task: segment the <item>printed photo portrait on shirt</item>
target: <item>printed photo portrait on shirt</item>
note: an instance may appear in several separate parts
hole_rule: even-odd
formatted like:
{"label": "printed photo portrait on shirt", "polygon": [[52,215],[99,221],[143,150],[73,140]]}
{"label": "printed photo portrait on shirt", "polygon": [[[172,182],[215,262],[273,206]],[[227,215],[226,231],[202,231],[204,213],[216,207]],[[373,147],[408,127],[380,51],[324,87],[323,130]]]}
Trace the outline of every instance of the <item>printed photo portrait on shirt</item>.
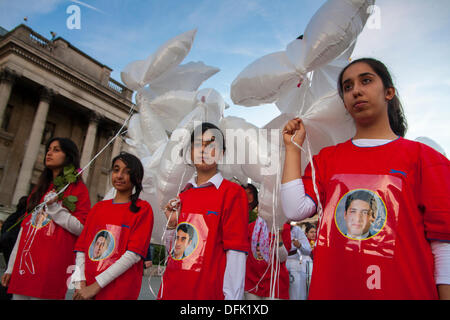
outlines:
{"label": "printed photo portrait on shirt", "polygon": [[46,213],[42,210],[38,211],[40,212],[35,211],[32,215],[31,222],[32,226],[38,229],[43,227],[47,225],[51,220],[47,213]]}
{"label": "printed photo portrait on shirt", "polygon": [[383,229],[386,221],[386,207],[382,199],[374,192],[364,189],[356,189],[345,194],[339,201],[335,211],[335,222],[337,227],[342,235],[350,239],[357,240],[365,240],[373,237]]}
{"label": "printed photo portrait on shirt", "polygon": [[181,260],[189,256],[193,252],[194,252],[197,246],[198,242],[198,234],[194,226],[188,223],[182,223],[177,226],[175,238],[173,248],[171,254],[173,259],[177,260]]}
{"label": "printed photo portrait on shirt", "polygon": [[113,235],[109,231],[105,230],[101,230],[95,235],[94,239],[89,248],[89,258],[94,261],[102,260],[106,258],[113,252],[115,245],[115,240]]}

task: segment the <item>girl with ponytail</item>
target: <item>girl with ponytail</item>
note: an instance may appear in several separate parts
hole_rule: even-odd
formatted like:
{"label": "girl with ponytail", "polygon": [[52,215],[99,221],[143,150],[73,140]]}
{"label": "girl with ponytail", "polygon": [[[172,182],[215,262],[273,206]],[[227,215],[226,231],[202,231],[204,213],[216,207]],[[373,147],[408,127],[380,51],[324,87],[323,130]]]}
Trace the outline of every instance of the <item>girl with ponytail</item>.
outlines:
{"label": "girl with ponytail", "polygon": [[[281,190],[281,198],[284,212],[289,219],[300,221],[319,212],[319,221],[314,252],[314,267],[308,299],[450,299],[450,278],[447,272],[450,268],[450,163],[446,157],[422,143],[404,139],[407,127],[401,104],[389,72],[383,63],[370,57],[351,61],[339,75],[337,87],[345,108],[354,120],[356,132],[353,138],[345,142],[322,149],[301,174],[301,150],[297,146],[303,144],[306,134],[305,128],[300,118],[291,119],[284,127],[285,159]],[[345,204],[352,194],[363,191],[375,199],[376,210],[364,201],[355,200],[347,210]],[[359,231],[349,235],[348,227]]]}
{"label": "girl with ponytail", "polygon": [[111,182],[117,192],[113,199],[101,201],[94,206],[89,214],[86,224],[75,246],[76,256],[76,270],[72,279],[76,288],[73,299],[78,300],[90,299],[105,300],[136,300],[140,294],[143,270],[143,264],[138,262],[145,257],[149,246],[153,227],[153,212],[149,203],[139,198],[142,187],[142,182],[144,171],[142,164],[138,158],[126,152],[122,152],[112,160]]}

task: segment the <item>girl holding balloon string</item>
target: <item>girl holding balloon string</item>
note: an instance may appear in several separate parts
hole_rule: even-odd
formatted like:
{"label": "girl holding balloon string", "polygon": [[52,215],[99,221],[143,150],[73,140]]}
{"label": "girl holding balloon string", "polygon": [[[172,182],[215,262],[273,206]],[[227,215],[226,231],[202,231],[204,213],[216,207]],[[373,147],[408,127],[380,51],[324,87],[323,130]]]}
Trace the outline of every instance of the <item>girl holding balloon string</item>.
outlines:
{"label": "girl holding balloon string", "polygon": [[[64,299],[68,288],[66,282],[68,277],[67,268],[73,264],[74,258],[73,249],[76,241],[81,232],[90,208],[89,191],[75,170],[79,168],[79,150],[73,141],[67,138],[53,138],[46,144],[46,153],[44,159],[44,169],[36,186],[28,198],[27,213],[21,224],[21,228],[6,271],[2,278],[2,286],[8,286],[8,292],[13,294],[13,299],[29,300],[34,299]],[[62,202],[58,199],[55,191],[61,191]],[[67,186],[66,191],[61,190]]]}
{"label": "girl holding balloon string", "polygon": [[167,229],[167,237],[173,239],[167,264],[158,295],[158,299],[169,300],[219,300],[242,299],[244,290],[246,254],[249,246],[247,233],[248,221],[248,202],[245,192],[241,186],[223,178],[218,169],[218,161],[225,151],[225,140],[223,134],[218,127],[210,123],[204,122],[195,128],[191,135],[191,159],[197,172],[184,188],[175,201],[170,201],[165,208],[165,212],[168,219]]}
{"label": "girl holding balloon string", "polygon": [[[307,134],[300,118],[291,119],[282,130],[286,149],[281,191],[282,203],[285,213],[290,220],[301,220],[319,212],[316,246],[314,250],[314,267],[309,295],[310,299],[450,299],[449,263],[450,221],[450,163],[448,159],[426,145],[402,138],[406,132],[406,123],[400,101],[388,70],[379,60],[364,58],[353,61],[341,71],[338,81],[338,90],[347,111],[353,117],[356,127],[356,133],[352,140],[321,150],[307,167],[302,178],[301,165],[301,146]],[[379,220],[369,237],[351,237],[346,234],[345,226],[339,222],[344,220],[356,229],[361,229],[371,212],[361,200],[355,208],[345,208],[346,199],[357,190],[364,190],[376,199]]]}

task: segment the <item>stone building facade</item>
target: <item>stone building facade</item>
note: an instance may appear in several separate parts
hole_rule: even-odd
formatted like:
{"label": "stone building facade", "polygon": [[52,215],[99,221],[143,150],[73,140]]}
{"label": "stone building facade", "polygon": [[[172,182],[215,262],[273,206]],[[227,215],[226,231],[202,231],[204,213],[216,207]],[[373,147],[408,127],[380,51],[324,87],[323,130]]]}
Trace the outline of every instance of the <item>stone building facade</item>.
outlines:
{"label": "stone building facade", "polygon": [[[93,156],[106,145],[117,132],[127,117],[132,104],[132,91],[110,77],[111,69],[85,54],[62,38],[49,40],[24,25],[20,25],[8,32],[4,30],[0,34],[0,212],[13,208],[21,196],[29,194],[43,169],[45,143],[52,137],[58,136],[71,138],[78,146],[81,154],[81,166],[86,165]],[[92,204],[100,200],[110,188],[108,175],[111,160],[125,145],[120,137],[103,152],[83,174],[83,178],[89,190]]]}

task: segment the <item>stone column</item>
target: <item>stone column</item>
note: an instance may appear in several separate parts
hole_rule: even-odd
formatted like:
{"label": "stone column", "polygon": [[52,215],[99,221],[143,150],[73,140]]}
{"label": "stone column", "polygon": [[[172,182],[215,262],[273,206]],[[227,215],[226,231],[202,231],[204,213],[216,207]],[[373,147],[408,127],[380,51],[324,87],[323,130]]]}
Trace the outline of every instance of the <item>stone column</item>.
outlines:
{"label": "stone column", "polygon": [[3,123],[4,114],[11,94],[12,89],[16,76],[13,71],[7,68],[4,68],[0,73],[0,128]]}
{"label": "stone column", "polygon": [[28,195],[30,181],[32,176],[33,169],[39,152],[39,149],[47,118],[50,102],[54,94],[53,90],[44,87],[42,91],[39,104],[33,122],[21,167],[13,196],[12,204],[17,204],[17,203],[21,196]]}
{"label": "stone column", "polygon": [[[98,124],[102,117],[97,113],[95,112],[91,114],[88,128],[84,142],[83,149],[80,161],[81,168],[87,165],[94,155],[94,149],[95,141],[97,133]],[[87,182],[88,177],[90,169],[90,166],[83,171],[82,176],[85,182]]]}

